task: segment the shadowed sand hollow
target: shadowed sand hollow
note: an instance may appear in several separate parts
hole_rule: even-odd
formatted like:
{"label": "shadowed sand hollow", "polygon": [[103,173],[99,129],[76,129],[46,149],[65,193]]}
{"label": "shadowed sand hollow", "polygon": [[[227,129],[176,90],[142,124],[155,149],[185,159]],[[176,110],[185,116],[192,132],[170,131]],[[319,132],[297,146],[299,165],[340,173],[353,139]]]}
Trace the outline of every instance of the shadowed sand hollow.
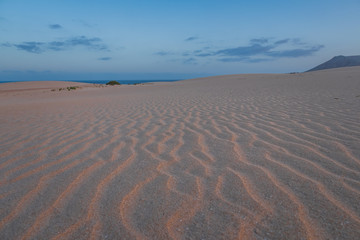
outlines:
{"label": "shadowed sand hollow", "polygon": [[298,74],[267,74],[222,76],[168,83],[158,83],[139,86],[99,87],[87,85],[73,91],[50,91],[54,89],[76,84],[63,82],[9,83],[0,85],[0,239],[360,239],[360,67],[353,67]]}

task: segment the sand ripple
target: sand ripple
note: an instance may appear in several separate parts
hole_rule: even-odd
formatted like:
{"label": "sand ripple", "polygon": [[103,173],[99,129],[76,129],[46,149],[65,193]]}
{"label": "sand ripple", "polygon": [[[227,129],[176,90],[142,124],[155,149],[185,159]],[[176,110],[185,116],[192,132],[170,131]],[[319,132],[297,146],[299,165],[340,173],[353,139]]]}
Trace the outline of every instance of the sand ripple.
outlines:
{"label": "sand ripple", "polygon": [[143,86],[127,86],[118,88],[88,89],[62,93],[25,91],[1,93],[0,152],[0,239],[360,239],[360,128],[359,67],[348,71],[329,71],[290,75],[240,75]]}

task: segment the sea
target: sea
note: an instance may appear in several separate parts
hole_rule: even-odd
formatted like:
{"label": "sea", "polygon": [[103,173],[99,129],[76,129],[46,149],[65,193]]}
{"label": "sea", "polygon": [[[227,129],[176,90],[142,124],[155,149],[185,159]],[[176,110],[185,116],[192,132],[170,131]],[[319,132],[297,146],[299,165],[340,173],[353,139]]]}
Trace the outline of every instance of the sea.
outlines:
{"label": "sea", "polygon": [[[177,80],[171,79],[173,80],[115,80],[121,84],[128,85],[144,83],[161,82],[173,82],[183,80],[181,79],[175,79]],[[111,80],[65,80],[63,81],[70,82],[79,82],[84,83],[101,84],[105,84]],[[0,83],[17,82],[23,82],[21,81],[0,81]]]}

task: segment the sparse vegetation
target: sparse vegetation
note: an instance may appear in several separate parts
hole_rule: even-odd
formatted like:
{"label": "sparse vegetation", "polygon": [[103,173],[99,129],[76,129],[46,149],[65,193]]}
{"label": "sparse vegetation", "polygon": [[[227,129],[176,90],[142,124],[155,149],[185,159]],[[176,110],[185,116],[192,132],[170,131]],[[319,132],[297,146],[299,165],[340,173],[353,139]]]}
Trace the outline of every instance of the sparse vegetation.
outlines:
{"label": "sparse vegetation", "polygon": [[75,90],[81,87],[78,86],[72,86],[65,88],[51,89],[51,91],[57,91],[55,90],[62,91],[67,89],[68,91]]}
{"label": "sparse vegetation", "polygon": [[115,81],[108,81],[110,82],[106,83],[106,85],[111,85],[112,86],[117,85],[121,85],[119,82]]}
{"label": "sparse vegetation", "polygon": [[69,86],[71,87],[67,87],[67,89],[68,91],[75,90],[80,87],[76,86]]}
{"label": "sparse vegetation", "polygon": [[129,83],[126,85],[135,85],[133,86],[140,85],[145,85],[142,83]]}

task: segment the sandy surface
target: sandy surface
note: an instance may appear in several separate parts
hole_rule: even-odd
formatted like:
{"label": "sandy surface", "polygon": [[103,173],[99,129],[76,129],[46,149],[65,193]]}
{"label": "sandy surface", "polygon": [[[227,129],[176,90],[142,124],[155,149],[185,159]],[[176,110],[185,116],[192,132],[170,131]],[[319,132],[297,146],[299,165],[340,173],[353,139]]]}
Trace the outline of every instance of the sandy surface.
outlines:
{"label": "sandy surface", "polygon": [[66,87],[69,83],[18,83],[0,84],[0,239],[360,239],[360,67],[353,67],[299,74],[265,75],[241,75],[223,76],[169,83],[159,83],[141,86],[99,87],[88,86],[72,91],[50,91],[54,88]]}

